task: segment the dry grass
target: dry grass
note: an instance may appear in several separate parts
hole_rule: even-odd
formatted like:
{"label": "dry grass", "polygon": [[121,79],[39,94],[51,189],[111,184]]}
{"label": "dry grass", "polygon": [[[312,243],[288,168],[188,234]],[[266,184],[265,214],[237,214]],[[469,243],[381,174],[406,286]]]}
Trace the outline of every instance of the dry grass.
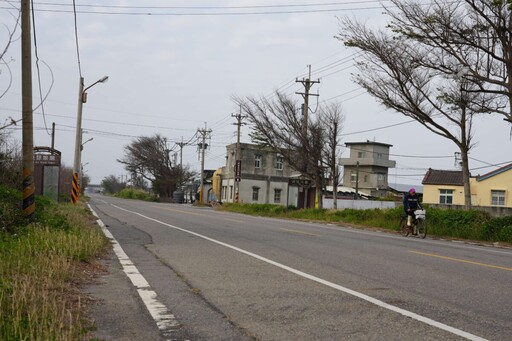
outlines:
{"label": "dry grass", "polygon": [[70,224],[62,230],[59,226],[28,226],[20,235],[14,236],[4,234],[0,236],[0,340],[77,340],[86,339],[87,331],[92,325],[84,318],[86,298],[79,292],[79,286],[91,278],[98,268],[94,260],[105,248],[107,241],[97,226],[91,224],[87,213],[83,208],[66,205],[56,205],[49,214],[56,214]]}

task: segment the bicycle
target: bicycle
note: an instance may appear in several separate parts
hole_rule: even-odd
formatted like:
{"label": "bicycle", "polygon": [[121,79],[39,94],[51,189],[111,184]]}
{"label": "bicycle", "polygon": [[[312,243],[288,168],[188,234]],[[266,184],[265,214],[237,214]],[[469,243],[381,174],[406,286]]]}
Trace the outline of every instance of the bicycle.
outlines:
{"label": "bicycle", "polygon": [[399,230],[402,235],[406,237],[411,234],[423,239],[426,237],[427,233],[426,214],[426,210],[422,209],[423,210],[415,210],[415,217],[413,221],[412,226],[407,226],[407,215],[401,216],[399,226]]}

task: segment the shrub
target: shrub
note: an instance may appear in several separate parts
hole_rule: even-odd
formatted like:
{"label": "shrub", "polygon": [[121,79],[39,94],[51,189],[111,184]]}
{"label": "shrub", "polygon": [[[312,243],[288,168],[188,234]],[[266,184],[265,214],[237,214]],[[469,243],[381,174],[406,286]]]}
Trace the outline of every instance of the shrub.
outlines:
{"label": "shrub", "polygon": [[484,227],[482,233],[482,239],[489,241],[498,241],[503,242],[512,243],[512,216],[506,216],[508,217],[503,217],[491,219]]}
{"label": "shrub", "polygon": [[125,188],[115,195],[117,197],[128,199],[132,199],[148,201],[156,201],[158,200],[156,196],[145,191],[140,189],[129,188]]}

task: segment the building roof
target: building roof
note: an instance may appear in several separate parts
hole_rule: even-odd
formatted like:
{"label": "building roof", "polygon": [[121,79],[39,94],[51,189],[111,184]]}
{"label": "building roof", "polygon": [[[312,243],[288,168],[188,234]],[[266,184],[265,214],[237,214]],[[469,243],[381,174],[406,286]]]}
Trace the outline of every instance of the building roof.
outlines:
{"label": "building roof", "polygon": [[430,168],[425,175],[422,182],[423,185],[448,185],[463,186],[463,178],[462,171],[446,170],[436,170]]}
{"label": "building roof", "polygon": [[345,144],[346,146],[357,145],[378,145],[388,147],[392,147],[392,145],[378,142],[372,141],[367,140],[366,142],[346,142]]}
{"label": "building roof", "polygon": [[477,181],[481,181],[485,180],[494,176],[512,169],[512,163],[509,164],[495,170],[485,174],[477,177],[476,179]]}
{"label": "building roof", "polygon": [[397,184],[389,184],[388,187],[392,190],[402,193],[408,193],[411,188],[415,188],[416,193],[421,194],[423,194],[423,186],[419,185],[398,184]]}

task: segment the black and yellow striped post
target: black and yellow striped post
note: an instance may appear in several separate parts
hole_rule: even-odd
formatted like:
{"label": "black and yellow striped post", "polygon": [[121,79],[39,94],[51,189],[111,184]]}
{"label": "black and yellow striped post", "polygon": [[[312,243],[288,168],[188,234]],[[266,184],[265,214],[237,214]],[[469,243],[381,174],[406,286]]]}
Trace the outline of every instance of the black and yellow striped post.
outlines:
{"label": "black and yellow striped post", "polygon": [[73,173],[72,186],[71,200],[72,204],[74,204],[79,200],[80,196],[80,186],[78,177],[79,179],[78,173]]}
{"label": "black and yellow striped post", "polygon": [[31,218],[35,211],[35,187],[33,177],[33,172],[29,169],[23,169],[23,199],[22,206],[25,217],[26,216]]}

